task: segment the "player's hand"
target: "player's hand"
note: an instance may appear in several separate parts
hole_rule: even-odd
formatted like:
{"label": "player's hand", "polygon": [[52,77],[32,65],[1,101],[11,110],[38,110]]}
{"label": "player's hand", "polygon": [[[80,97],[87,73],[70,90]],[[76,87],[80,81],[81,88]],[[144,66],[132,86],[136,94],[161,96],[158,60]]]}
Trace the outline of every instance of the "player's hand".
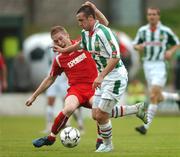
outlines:
{"label": "player's hand", "polygon": [[102,84],[104,78],[100,76],[99,76],[94,80],[93,85],[93,89],[101,88],[101,84]]}
{"label": "player's hand", "polygon": [[54,45],[53,47],[53,51],[56,52],[60,53],[65,51],[63,51],[64,49],[57,45]]}
{"label": "player's hand", "polygon": [[139,45],[135,45],[134,48],[139,51],[143,51],[144,49],[144,44],[137,44]]}
{"label": "player's hand", "polygon": [[92,2],[87,1],[81,6],[87,5],[91,7],[91,9],[92,7],[95,12],[97,8],[96,7]]}
{"label": "player's hand", "polygon": [[28,98],[25,104],[27,106],[31,106],[33,102],[34,102],[36,98],[33,96],[32,96]]}
{"label": "player's hand", "polygon": [[173,52],[169,50],[167,51],[166,51],[165,55],[165,59],[168,60],[170,60],[173,54]]}

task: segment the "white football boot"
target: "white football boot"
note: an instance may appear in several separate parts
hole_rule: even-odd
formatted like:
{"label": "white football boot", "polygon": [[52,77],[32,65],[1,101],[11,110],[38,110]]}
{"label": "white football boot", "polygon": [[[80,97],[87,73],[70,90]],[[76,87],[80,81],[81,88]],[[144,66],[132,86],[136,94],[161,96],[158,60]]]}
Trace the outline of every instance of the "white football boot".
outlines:
{"label": "white football boot", "polygon": [[111,152],[113,149],[113,145],[111,144],[105,145],[103,142],[95,152]]}

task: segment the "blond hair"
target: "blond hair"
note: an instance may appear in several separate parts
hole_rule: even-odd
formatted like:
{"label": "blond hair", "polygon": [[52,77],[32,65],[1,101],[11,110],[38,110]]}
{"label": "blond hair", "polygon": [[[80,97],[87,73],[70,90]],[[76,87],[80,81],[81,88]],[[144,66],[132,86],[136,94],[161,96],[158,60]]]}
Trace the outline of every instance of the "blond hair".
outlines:
{"label": "blond hair", "polygon": [[51,29],[51,37],[55,35],[55,34],[59,32],[64,32],[62,33],[68,34],[68,33],[64,27],[60,26],[53,26]]}

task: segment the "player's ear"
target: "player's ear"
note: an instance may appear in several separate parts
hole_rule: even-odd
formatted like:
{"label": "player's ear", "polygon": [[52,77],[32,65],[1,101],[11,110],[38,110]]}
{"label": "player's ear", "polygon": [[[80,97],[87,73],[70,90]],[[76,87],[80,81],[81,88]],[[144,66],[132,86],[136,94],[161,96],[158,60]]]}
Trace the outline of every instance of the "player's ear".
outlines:
{"label": "player's ear", "polygon": [[88,17],[89,19],[93,19],[95,18],[91,15],[89,15]]}

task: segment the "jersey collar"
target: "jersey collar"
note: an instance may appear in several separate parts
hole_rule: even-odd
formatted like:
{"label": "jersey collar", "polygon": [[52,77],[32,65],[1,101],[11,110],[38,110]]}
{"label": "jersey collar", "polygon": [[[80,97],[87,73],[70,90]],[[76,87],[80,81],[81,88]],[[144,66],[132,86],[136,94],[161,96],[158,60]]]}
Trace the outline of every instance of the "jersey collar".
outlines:
{"label": "jersey collar", "polygon": [[159,21],[156,26],[157,27],[151,28],[150,23],[149,25],[149,29],[153,32],[154,32],[161,26],[161,22]]}
{"label": "jersey collar", "polygon": [[92,37],[93,33],[94,35],[95,30],[99,25],[99,21],[97,19],[95,23],[92,31],[89,31],[89,36]]}

